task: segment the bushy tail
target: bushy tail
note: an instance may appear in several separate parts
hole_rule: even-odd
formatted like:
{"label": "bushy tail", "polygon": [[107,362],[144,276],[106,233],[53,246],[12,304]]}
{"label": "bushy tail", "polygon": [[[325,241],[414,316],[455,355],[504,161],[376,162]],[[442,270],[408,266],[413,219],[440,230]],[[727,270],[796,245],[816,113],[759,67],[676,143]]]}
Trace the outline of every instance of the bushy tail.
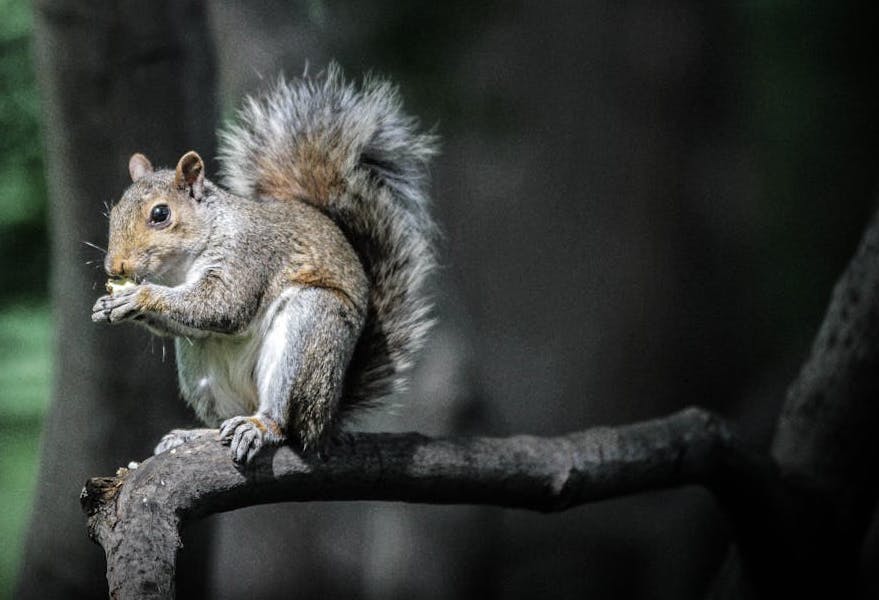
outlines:
{"label": "bushy tail", "polygon": [[367,77],[360,89],[345,81],[337,65],[331,65],[326,72],[314,77],[279,82],[265,94],[247,99],[235,123],[222,132],[220,155],[226,187],[239,196],[305,200],[328,214],[341,228],[361,258],[372,285],[367,323],[352,359],[342,401],[345,408],[359,407],[399,388],[431,325],[425,278],[434,266],[434,225],[427,208],[427,162],[435,152],[435,136],[417,132],[417,121],[403,113],[398,90],[387,82]]}

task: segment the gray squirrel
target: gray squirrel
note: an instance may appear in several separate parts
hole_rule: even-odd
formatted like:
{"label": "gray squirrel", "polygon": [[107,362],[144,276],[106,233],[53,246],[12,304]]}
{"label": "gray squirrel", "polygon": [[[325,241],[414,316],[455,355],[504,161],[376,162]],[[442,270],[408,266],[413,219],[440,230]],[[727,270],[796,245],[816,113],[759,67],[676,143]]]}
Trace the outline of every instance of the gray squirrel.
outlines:
{"label": "gray squirrel", "polygon": [[[418,132],[417,121],[403,113],[396,87],[368,76],[359,88],[346,81],[335,64],[316,77],[279,82],[262,95],[246,99],[234,123],[221,132],[220,158],[226,191],[205,178],[204,162],[192,150],[181,157],[175,170],[155,170],[143,154],[134,154],[128,162],[132,183],[112,208],[105,269],[112,282],[127,279],[128,285],[108,285],[109,294],[98,299],[92,311],[93,322],[138,322],[159,335],[174,336],[181,394],[204,423],[216,428],[237,463],[248,463],[262,447],[290,441],[305,451],[319,449],[350,410],[369,405],[400,386],[431,324],[425,281],[434,264],[433,222],[427,208],[427,165],[435,150],[435,136]],[[196,437],[205,430],[173,430],[155,447],[158,454]]]}

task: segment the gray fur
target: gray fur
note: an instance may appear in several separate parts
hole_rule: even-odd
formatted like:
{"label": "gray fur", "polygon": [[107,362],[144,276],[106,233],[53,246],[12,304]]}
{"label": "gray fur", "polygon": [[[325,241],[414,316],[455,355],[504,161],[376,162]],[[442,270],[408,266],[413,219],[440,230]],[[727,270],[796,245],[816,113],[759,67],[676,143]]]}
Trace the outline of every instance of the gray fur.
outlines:
{"label": "gray fur", "polygon": [[[113,323],[134,320],[161,334],[176,336],[177,362],[181,393],[207,425],[221,425],[221,436],[230,443],[235,460],[249,460],[265,444],[276,443],[288,436],[304,448],[314,448],[328,436],[339,417],[338,404],[343,393],[344,375],[365,320],[368,286],[356,254],[331,220],[302,202],[261,202],[232,195],[207,183],[205,197],[195,205],[190,218],[199,223],[198,229],[207,231],[203,249],[188,262],[187,273],[165,285],[150,282],[151,271],[139,271],[147,280],[118,294],[101,297],[93,307],[93,320]],[[288,277],[297,267],[304,248],[325,249],[331,258],[321,264],[331,271],[346,274],[344,297],[334,290],[295,284]],[[113,207],[118,229],[122,230],[125,216],[143,212],[133,201]],[[171,434],[158,448],[167,449],[185,440],[185,436]],[[274,423],[280,431],[257,427],[255,420]],[[133,245],[142,254],[156,253],[157,249]],[[167,179],[167,172],[160,171],[144,178]],[[146,260],[136,256],[130,264],[147,264]]]}
{"label": "gray fur", "polygon": [[[215,335],[203,340],[177,339],[176,344],[181,391],[195,409],[200,419],[209,425],[220,425],[232,435],[244,437],[253,424],[240,415],[257,415],[281,426],[306,450],[318,445],[338,418],[338,404],[342,394],[345,371],[362,326],[363,317],[329,290],[311,287],[291,287],[259,314],[250,329],[235,336]],[[270,434],[266,439],[254,437],[251,444],[231,443],[236,460],[241,460],[240,452],[251,450],[255,452],[262,443],[275,441]]]}
{"label": "gray fur", "polygon": [[397,88],[384,81],[367,76],[359,90],[344,80],[337,65],[331,65],[323,75],[311,79],[281,80],[265,94],[247,100],[236,121],[221,134],[220,156],[225,183],[234,194],[250,198],[259,197],[265,175],[257,166],[263,160],[274,165],[289,165],[303,139],[325,150],[333,168],[344,182],[344,191],[320,202],[305,196],[338,223],[361,258],[370,281],[370,295],[366,326],[353,355],[341,408],[352,408],[366,404],[402,386],[405,372],[411,367],[414,355],[421,348],[431,324],[425,281],[435,262],[432,241],[435,227],[427,209],[428,160],[435,152],[436,137],[417,132],[417,121],[403,113]]}
{"label": "gray fur", "polygon": [[[427,211],[427,161],[434,152],[434,137],[417,133],[415,121],[403,114],[396,88],[371,78],[359,90],[344,81],[335,65],[319,78],[279,83],[264,96],[248,100],[234,125],[223,134],[222,161],[230,194],[204,178],[199,157],[187,152],[175,171],[143,169],[110,214],[111,233],[106,265],[108,273],[129,276],[140,284],[97,300],[91,318],[112,323],[134,320],[160,334],[175,336],[181,392],[205,423],[220,426],[220,437],[230,444],[233,460],[247,463],[263,445],[279,443],[288,436],[305,448],[314,449],[328,437],[346,409],[360,407],[399,387],[430,325],[424,281],[435,263],[432,242],[434,226]],[[158,200],[170,206],[173,220],[161,229],[146,225],[143,217]],[[162,440],[156,451],[183,443],[189,434],[175,430]],[[187,179],[180,172],[199,175]]]}

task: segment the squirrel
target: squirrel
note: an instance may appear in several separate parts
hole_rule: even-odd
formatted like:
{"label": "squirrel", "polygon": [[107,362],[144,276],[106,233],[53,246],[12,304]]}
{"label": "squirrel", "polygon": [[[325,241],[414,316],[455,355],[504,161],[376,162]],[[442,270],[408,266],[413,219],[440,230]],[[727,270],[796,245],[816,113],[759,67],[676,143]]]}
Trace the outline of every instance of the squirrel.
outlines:
{"label": "squirrel", "polygon": [[[206,179],[204,162],[194,150],[183,155],[174,169],[155,169],[142,153],[131,156],[128,167],[132,182],[109,212],[109,244],[104,264],[108,277],[134,281],[98,299],[92,310],[93,322],[136,322],[159,335],[174,336],[180,393],[206,425],[218,428],[236,463],[248,464],[263,447],[289,442],[303,451],[319,450],[352,410],[363,407],[400,388],[432,322],[426,284],[436,259],[433,244],[435,225],[428,210],[427,167],[436,147],[435,135],[418,131],[418,121],[404,113],[397,87],[377,78],[367,76],[359,87],[346,80],[334,63],[322,75],[278,82],[260,95],[246,99],[234,122],[220,132],[219,160],[225,189]],[[205,430],[175,430],[163,437],[154,453],[168,450],[202,434]]]}

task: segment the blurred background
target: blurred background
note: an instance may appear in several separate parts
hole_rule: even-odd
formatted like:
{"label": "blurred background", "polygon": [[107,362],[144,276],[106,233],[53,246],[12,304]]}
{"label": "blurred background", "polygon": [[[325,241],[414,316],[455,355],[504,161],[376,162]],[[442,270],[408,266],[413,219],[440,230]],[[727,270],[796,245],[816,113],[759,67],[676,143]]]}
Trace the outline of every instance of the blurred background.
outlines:
{"label": "blurred background", "polygon": [[[165,430],[191,420],[173,388],[173,362],[146,333],[94,327],[87,315],[105,277],[92,264],[101,254],[81,242],[106,245],[104,206],[123,190],[128,154],[144,150],[156,164],[171,165],[190,147],[212,156],[212,129],[248,94],[282,71],[293,76],[338,60],[351,78],[373,70],[399,83],[408,110],[442,135],[442,153],[433,167],[435,211],[442,228],[442,268],[436,284],[440,322],[409,392],[355,425],[360,428],[448,434],[552,434],[658,416],[695,403],[733,418],[750,443],[768,445],[785,388],[805,356],[832,288],[874,208],[879,120],[876,37],[879,7],[859,2],[523,2],[281,2],[186,1],[171,52],[155,55],[143,50],[164,34],[160,24],[140,37],[99,34],[94,54],[69,54],[56,32],[71,22],[83,31],[151,17],[123,7],[97,18],[46,2],[0,1],[0,35],[0,514],[0,598],[11,595],[19,572],[21,597],[102,597],[103,565],[101,550],[87,541],[77,495],[85,478],[143,458]],[[213,517],[190,533],[182,551],[181,589],[206,597],[521,598],[699,598],[724,556],[729,537],[722,515],[705,491],[687,488],[604,502],[551,516],[488,508],[351,503],[259,507]],[[145,96],[119,97],[109,81],[76,71],[91,61],[113,63],[121,81],[158,82],[180,92],[180,109]],[[81,87],[65,101],[53,71],[61,63]],[[76,102],[102,129],[70,128]],[[155,63],[180,59],[187,65],[169,81]],[[112,44],[139,51],[116,62]],[[178,137],[158,142],[167,129]]]}

